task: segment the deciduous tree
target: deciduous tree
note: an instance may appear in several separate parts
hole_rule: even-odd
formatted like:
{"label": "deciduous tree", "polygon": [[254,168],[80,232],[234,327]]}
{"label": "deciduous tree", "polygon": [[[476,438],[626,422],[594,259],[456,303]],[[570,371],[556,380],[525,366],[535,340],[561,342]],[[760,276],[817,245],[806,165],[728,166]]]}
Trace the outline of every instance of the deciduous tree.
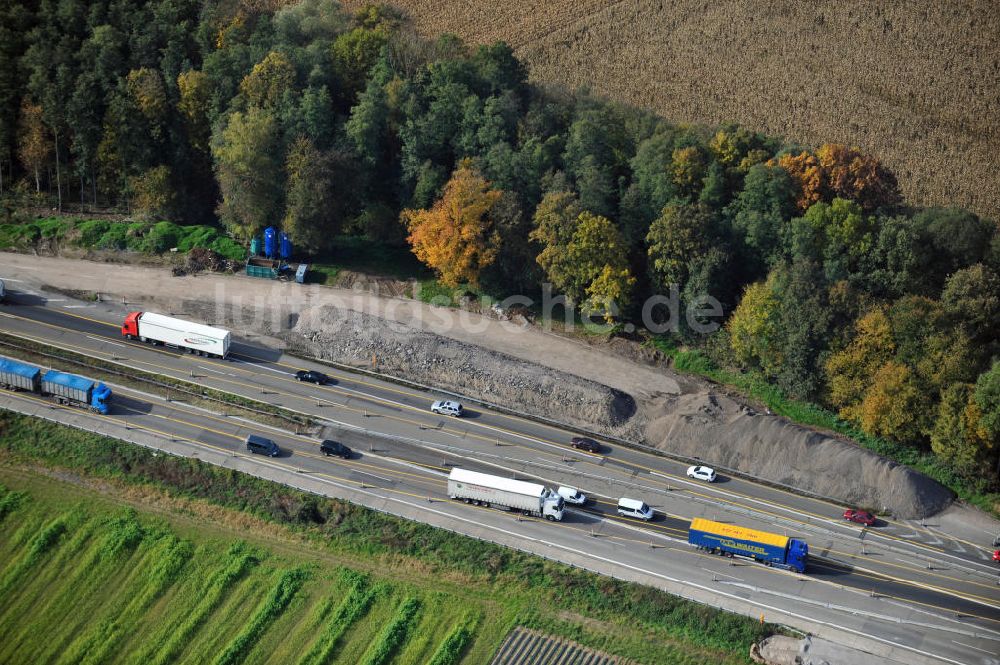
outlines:
{"label": "deciduous tree", "polygon": [[700,190],[708,171],[708,159],[702,150],[694,145],[673,150],[670,169],[673,181],[680,195],[689,198],[696,198]]}
{"label": "deciduous tree", "polygon": [[621,235],[609,219],[584,211],[579,215],[575,231],[567,249],[569,257],[567,295],[579,300],[582,295],[586,296],[584,303],[591,312],[602,314],[609,323],[616,316],[613,306],[617,306],[619,312],[627,306],[635,279],[629,270],[627,252]]}
{"label": "deciduous tree", "polygon": [[222,200],[217,211],[221,219],[237,237],[247,240],[269,224],[276,222],[281,206],[284,187],[283,164],[278,148],[278,126],[273,114],[255,106],[245,113],[233,112],[222,129],[214,139],[212,149]]}
{"label": "deciduous tree", "polygon": [[273,108],[279,104],[286,93],[293,89],[296,75],[294,67],[286,54],[280,51],[271,51],[245,76],[240,84],[240,90],[250,104],[256,106],[264,108]]}
{"label": "deciduous tree", "polygon": [[135,214],[141,218],[149,220],[160,219],[170,219],[175,212],[176,200],[176,187],[172,180],[170,166],[161,165],[148,170],[137,176],[130,178],[130,188],[133,194],[132,207]]}
{"label": "deciduous tree", "polygon": [[805,212],[812,205],[824,199],[826,195],[821,167],[815,156],[805,151],[797,155],[787,154],[781,156],[774,162],[788,173],[797,191],[796,204],[801,212]]}
{"label": "deciduous tree", "polygon": [[995,441],[982,421],[982,413],[974,396],[975,386],[964,383],[956,383],[949,386],[942,392],[935,422],[930,437],[931,448],[938,457],[948,462],[966,474],[990,474],[993,470],[990,455],[995,453]]}
{"label": "deciduous tree", "polygon": [[177,107],[183,118],[192,147],[202,153],[209,153],[211,130],[209,120],[209,114],[211,106],[211,83],[208,77],[204,72],[196,70],[189,70],[178,75],[177,82],[179,97]]}
{"label": "deciduous tree", "polygon": [[283,227],[296,247],[309,254],[315,254],[331,247],[338,228],[336,193],[330,156],[317,149],[308,138],[300,137],[290,148],[286,163],[288,181],[286,198],[287,202]]}
{"label": "deciduous tree", "polygon": [[545,195],[533,215],[534,228],[528,236],[542,247],[535,260],[544,271],[546,277],[557,290],[567,294],[570,283],[571,260],[569,256],[568,249],[577,225],[582,209],[575,194],[569,191],[554,191]]}
{"label": "deciduous tree", "polygon": [[851,409],[861,402],[873,379],[875,373],[893,357],[895,350],[892,327],[889,318],[881,308],[869,312],[856,321],[854,338],[846,348],[830,356],[825,365],[830,403],[842,409]]}
{"label": "deciduous tree", "polygon": [[930,397],[920,388],[911,371],[906,365],[890,361],[877,370],[862,401],[859,405],[842,410],[842,415],[858,422],[866,433],[914,445],[927,433],[931,406]]}
{"label": "deciduous tree", "polygon": [[33,174],[37,192],[41,192],[41,173],[51,156],[52,142],[48,139],[41,106],[33,103],[26,96],[22,101],[20,110],[18,136],[18,156],[24,168]]}
{"label": "deciduous tree", "polygon": [[864,154],[858,148],[837,144],[825,144],[816,150],[816,158],[822,170],[827,189],[834,195],[857,202],[865,211],[870,212],[884,206],[892,206],[901,202],[896,179],[893,173],[883,166],[879,160],[873,156]]}
{"label": "deciduous tree", "polygon": [[443,284],[457,286],[463,282],[478,284],[480,272],[494,261],[499,250],[499,238],[493,231],[490,213],[502,193],[491,189],[489,184],[479,173],[470,160],[463,160],[446,185],[442,197],[429,209],[403,211],[403,218],[410,232],[408,239],[414,253],[421,261],[435,270]]}
{"label": "deciduous tree", "polygon": [[1000,442],[1000,359],[993,362],[991,368],[979,376],[975,384],[974,398],[981,415],[981,424],[989,433],[995,442]]}
{"label": "deciduous tree", "polygon": [[745,289],[738,305],[730,317],[726,326],[729,333],[730,346],[737,359],[746,366],[763,370],[767,375],[773,375],[781,363],[781,350],[778,335],[779,302],[774,287],[775,276],[773,272],[766,281],[761,281],[748,285]]}
{"label": "deciduous tree", "polygon": [[650,274],[660,293],[668,293],[671,285],[677,285],[677,289],[683,289],[689,276],[692,261],[703,254],[707,249],[710,241],[712,217],[711,211],[703,204],[687,204],[678,202],[666,205],[661,214],[650,227],[646,240]]}

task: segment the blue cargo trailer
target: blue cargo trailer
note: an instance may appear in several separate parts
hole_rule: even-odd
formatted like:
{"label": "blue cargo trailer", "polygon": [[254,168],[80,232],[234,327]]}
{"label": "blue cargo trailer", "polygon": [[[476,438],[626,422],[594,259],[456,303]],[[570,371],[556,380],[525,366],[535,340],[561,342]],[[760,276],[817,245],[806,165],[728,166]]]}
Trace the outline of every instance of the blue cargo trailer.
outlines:
{"label": "blue cargo trailer", "polygon": [[81,405],[104,415],[109,412],[109,405],[112,393],[105,385],[86,378],[65,373],[50,369],[41,379],[41,394],[55,396],[59,403],[67,403]]}
{"label": "blue cargo trailer", "polygon": [[21,390],[40,393],[41,370],[37,367],[6,358],[0,357],[0,387],[10,390]]}
{"label": "blue cargo trailer", "polygon": [[734,525],[697,518],[691,521],[689,529],[689,543],[696,546],[700,549],[730,556],[742,556],[754,559],[763,563],[804,573],[806,569],[808,554],[808,545],[803,541],[785,536]]}

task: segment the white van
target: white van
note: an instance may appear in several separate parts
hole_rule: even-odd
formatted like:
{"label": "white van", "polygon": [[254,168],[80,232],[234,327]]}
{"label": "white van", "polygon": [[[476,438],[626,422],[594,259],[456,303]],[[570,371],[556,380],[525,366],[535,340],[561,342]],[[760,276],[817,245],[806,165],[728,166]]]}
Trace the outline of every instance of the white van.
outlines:
{"label": "white van", "polygon": [[642,501],[628,498],[621,498],[618,503],[617,512],[621,516],[635,518],[647,521],[651,520],[654,515],[654,511]]}

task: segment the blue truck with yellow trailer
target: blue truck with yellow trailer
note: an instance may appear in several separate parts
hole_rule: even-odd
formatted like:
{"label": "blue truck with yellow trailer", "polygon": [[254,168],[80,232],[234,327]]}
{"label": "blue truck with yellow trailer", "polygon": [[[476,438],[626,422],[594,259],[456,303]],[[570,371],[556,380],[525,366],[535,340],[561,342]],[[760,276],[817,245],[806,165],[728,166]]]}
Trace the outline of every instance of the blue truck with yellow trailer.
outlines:
{"label": "blue truck with yellow trailer", "polygon": [[31,392],[46,397],[54,397],[59,403],[85,407],[100,414],[105,415],[109,412],[112,395],[112,390],[102,383],[82,377],[55,370],[43,371],[41,368],[0,356],[0,387],[10,390]]}
{"label": "blue truck with yellow trailer", "polygon": [[767,565],[793,570],[799,573],[805,573],[808,557],[808,545],[804,541],[786,536],[700,518],[692,519],[689,529],[689,543],[703,550],[718,554],[751,558]]}

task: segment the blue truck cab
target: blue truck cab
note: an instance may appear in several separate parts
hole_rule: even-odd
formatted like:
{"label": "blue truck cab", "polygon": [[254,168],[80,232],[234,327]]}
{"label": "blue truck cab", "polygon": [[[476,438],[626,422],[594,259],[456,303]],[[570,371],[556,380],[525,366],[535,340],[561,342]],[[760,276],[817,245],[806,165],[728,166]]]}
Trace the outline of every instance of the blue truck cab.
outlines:
{"label": "blue truck cab", "polygon": [[793,570],[799,573],[805,573],[808,559],[808,545],[803,541],[785,536],[734,525],[697,518],[691,521],[689,529],[689,543],[713,553],[749,557],[766,564]]}
{"label": "blue truck cab", "polygon": [[60,403],[75,403],[86,407],[103,415],[107,415],[109,411],[112,392],[108,387],[101,383],[82,377],[50,369],[41,379],[41,393],[55,396]]}

